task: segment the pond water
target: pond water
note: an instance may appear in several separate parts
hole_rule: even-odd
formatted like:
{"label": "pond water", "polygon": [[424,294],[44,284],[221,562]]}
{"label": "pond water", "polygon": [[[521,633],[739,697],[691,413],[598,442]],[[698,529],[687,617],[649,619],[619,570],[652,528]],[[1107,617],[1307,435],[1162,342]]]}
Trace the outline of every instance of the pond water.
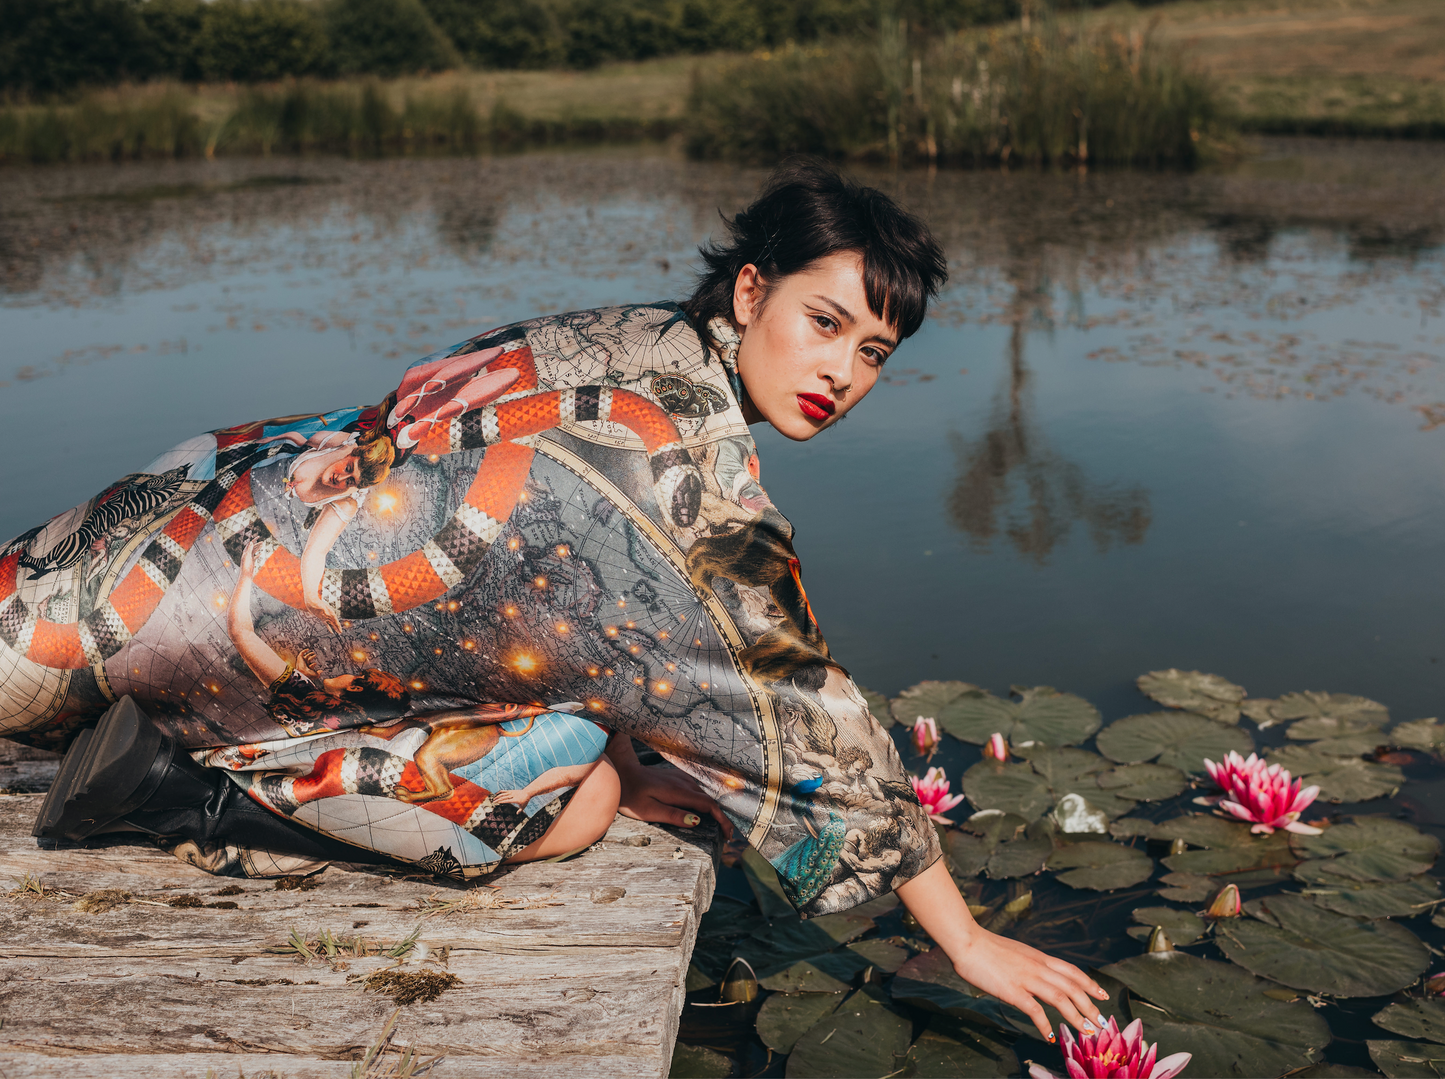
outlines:
{"label": "pond water", "polygon": [[[768,492],[794,523],[809,592],[833,651],[862,684],[891,697],[922,679],[963,679],[1005,696],[1010,685],[1048,685],[1089,699],[1109,720],[1154,709],[1133,687],[1138,674],[1171,667],[1217,672],[1262,698],[1305,689],[1356,693],[1385,704],[1396,721],[1437,715],[1445,650],[1439,543],[1445,516],[1445,150],[1430,146],[1272,142],[1234,168],[1201,174],[863,173],[931,221],[948,248],[954,277],[926,328],[899,351],[870,400],[837,429],[803,446],[756,430]],[[682,162],[659,150],[607,150],[500,158],[374,161],[266,159],[0,171],[0,446],[4,469],[0,535],[9,537],[74,504],[191,434],[265,416],[374,402],[411,359],[494,326],[542,313],[687,294],[697,244],[756,192],[762,171]],[[1089,898],[1089,913],[1055,917],[1038,942],[1094,964],[1139,950],[1121,928],[1147,889]],[[753,1007],[689,1012],[684,1034],[726,1050],[737,1075],[784,1067],[752,1033]],[[1376,801],[1361,811],[1406,812],[1428,831],[1445,822],[1440,769],[1421,754],[1407,760],[1408,800]],[[1359,1032],[1344,1024],[1329,1059],[1369,1066]],[[948,738],[941,762],[953,779],[980,759],[977,748]],[[996,906],[1021,893],[1017,880],[996,880],[972,898]],[[722,882],[744,917],[754,899],[739,869]],[[879,932],[905,933],[892,913]],[[1277,726],[1255,740],[1283,744]]]}

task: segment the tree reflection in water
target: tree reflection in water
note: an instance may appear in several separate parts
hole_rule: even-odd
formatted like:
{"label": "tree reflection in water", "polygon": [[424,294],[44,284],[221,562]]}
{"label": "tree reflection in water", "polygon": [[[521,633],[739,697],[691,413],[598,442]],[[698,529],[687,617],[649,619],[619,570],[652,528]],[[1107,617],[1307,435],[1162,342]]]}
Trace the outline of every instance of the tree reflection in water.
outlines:
{"label": "tree reflection in water", "polygon": [[1038,565],[1043,565],[1078,523],[1083,523],[1101,553],[1117,543],[1141,544],[1151,522],[1149,492],[1141,486],[1124,487],[1092,481],[1081,467],[1052,448],[1033,416],[1032,374],[1025,361],[1025,338],[1030,325],[1048,325],[1047,288],[1031,287],[1019,282],[1011,308],[1007,378],[997,392],[985,432],[971,441],[955,431],[948,436],[958,462],[958,475],[947,501],[949,518],[977,547],[987,549],[1000,531],[1019,554]]}

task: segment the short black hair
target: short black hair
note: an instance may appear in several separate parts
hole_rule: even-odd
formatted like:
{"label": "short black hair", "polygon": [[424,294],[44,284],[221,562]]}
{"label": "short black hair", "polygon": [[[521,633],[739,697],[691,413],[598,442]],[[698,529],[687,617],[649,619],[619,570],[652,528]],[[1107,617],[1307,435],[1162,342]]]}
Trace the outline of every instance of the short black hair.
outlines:
{"label": "short black hair", "polygon": [[745,265],[754,264],[766,283],[806,270],[819,260],[839,252],[856,251],[862,254],[865,296],[871,311],[905,338],[919,330],[930,302],[947,280],[947,263],[942,249],[923,222],[907,212],[881,191],[853,183],[825,162],[802,158],[785,162],[773,171],[759,199],[731,219],[722,215],[728,238],[720,243],[709,241],[699,249],[705,265],[691,297],[681,305],[700,327],[714,317],[733,317],[734,280]]}

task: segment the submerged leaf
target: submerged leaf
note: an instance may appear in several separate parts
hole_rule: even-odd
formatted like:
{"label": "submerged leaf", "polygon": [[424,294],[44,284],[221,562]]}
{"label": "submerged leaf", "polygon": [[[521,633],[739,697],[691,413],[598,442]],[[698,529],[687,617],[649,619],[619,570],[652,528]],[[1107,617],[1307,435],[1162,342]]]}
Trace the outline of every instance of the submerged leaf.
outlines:
{"label": "submerged leaf", "polygon": [[1183,671],[1171,668],[1146,674],[1137,679],[1137,686],[1142,693],[1164,706],[1192,711],[1232,725],[1239,721],[1240,705],[1246,695],[1244,689],[1218,676],[1194,671]]}
{"label": "submerged leaf", "polygon": [[1130,918],[1141,925],[1127,931],[1137,939],[1147,939],[1152,927],[1162,927],[1174,944],[1183,946],[1192,943],[1204,935],[1206,928],[1205,922],[1193,912],[1167,907],[1151,907],[1133,910]]}
{"label": "submerged leaf", "polygon": [[669,1075],[675,1079],[719,1079],[732,1075],[733,1060],[725,1055],[702,1046],[691,1046],[679,1041],[675,1045]]}
{"label": "submerged leaf", "polygon": [[1006,701],[987,694],[958,695],[938,716],[939,725],[957,738],[976,744],[984,744],[994,732],[1001,732],[1010,745],[1027,747],[1033,744],[1068,746],[1082,742],[1100,728],[1099,712],[1086,701],[1072,694],[1061,694],[1048,687],[1036,687],[1031,689],[1014,689],[1021,699],[1017,702]]}
{"label": "submerged leaf", "polygon": [[835,1011],[847,994],[841,991],[832,993],[796,995],[776,993],[768,997],[759,1011],[756,1022],[758,1035],[765,1045],[779,1053],[789,1053],[798,1039],[818,1022]]}
{"label": "submerged leaf", "polygon": [[1115,843],[1099,841],[1087,841],[1062,847],[1049,858],[1048,868],[1057,873],[1059,881],[1072,887],[1098,891],[1110,891],[1135,885],[1147,880],[1153,873],[1153,860],[1141,851]]}
{"label": "submerged leaf", "polygon": [[1103,968],[1102,973],[1121,981],[1140,1000],[1131,1002],[1132,1013],[1145,1021],[1148,1038],[1158,1040],[1160,1054],[1187,1051],[1194,1055],[1188,1072],[1203,1076],[1246,1076],[1277,1075],[1317,1060],[1331,1036],[1325,1020],[1305,1001],[1286,1002],[1273,999],[1265,994],[1276,987],[1235,966],[1177,952],[1138,955]]}
{"label": "submerged leaf", "polygon": [[1192,773],[1204,773],[1204,758],[1219,761],[1231,750],[1248,755],[1253,749],[1253,742],[1245,731],[1190,712],[1158,712],[1127,717],[1108,726],[1098,735],[1097,744],[1102,754],[1119,763],[1141,763],[1157,759],[1158,763]]}
{"label": "submerged leaf", "polygon": [[947,704],[964,693],[978,694],[983,692],[979,688],[968,683],[956,681],[930,681],[922,682],[902,691],[888,706],[892,716],[900,724],[911,727],[920,716],[937,719]]}
{"label": "submerged leaf", "polygon": [[885,973],[894,973],[909,959],[909,950],[884,940],[877,939],[858,942],[848,945],[848,950],[853,952],[870,965]]}
{"label": "submerged leaf", "polygon": [[1390,1040],[1368,1040],[1366,1044],[1372,1060],[1388,1079],[1434,1079],[1445,1074],[1445,1045],[1432,1043]]}
{"label": "submerged leaf", "polygon": [[1328,828],[1318,836],[1291,836],[1291,846],[1297,855],[1310,861],[1300,868],[1318,872],[1326,877],[1343,878],[1359,881],[1398,881],[1423,873],[1433,864],[1439,851],[1439,841],[1406,822],[1383,816],[1365,816]]}
{"label": "submerged leaf", "polygon": [[825,993],[836,994],[845,992],[853,988],[850,984],[824,971],[813,963],[805,960],[794,964],[783,971],[759,980],[759,985],[776,993],[792,994],[811,993]]}
{"label": "submerged leaf", "polygon": [[912,1022],[885,1003],[886,999],[877,986],[866,986],[846,999],[836,1010],[821,1019],[795,1042],[789,1056],[786,1072],[787,1077],[832,1077],[842,1075],[890,1075],[899,1069],[909,1048],[912,1032]]}
{"label": "submerged leaf", "polygon": [[1301,896],[1277,895],[1249,903],[1245,909],[1255,917],[1218,926],[1215,941],[1228,958],[1251,972],[1298,989],[1344,997],[1379,996],[1412,984],[1427,967],[1430,954],[1422,942],[1405,928],[1387,920],[1363,922],[1322,909]]}
{"label": "submerged leaf", "polygon": [[1359,883],[1338,878],[1311,878],[1315,886],[1305,893],[1312,902],[1325,909],[1359,918],[1413,917],[1431,909],[1441,898],[1439,886],[1433,877],[1422,875],[1405,881],[1378,883]]}
{"label": "submerged leaf", "polygon": [[1384,1029],[1408,1038],[1445,1043],[1445,1001],[1413,999],[1405,1002],[1392,1003],[1373,1017],[1373,1021]]}

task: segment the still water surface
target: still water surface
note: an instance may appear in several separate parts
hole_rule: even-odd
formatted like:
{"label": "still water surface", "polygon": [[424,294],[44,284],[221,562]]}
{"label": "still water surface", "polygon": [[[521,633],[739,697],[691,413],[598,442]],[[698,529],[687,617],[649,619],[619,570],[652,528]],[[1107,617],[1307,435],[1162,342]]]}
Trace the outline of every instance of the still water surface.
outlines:
{"label": "still water surface", "polygon": [[[933,223],[948,247],[954,279],[926,328],[897,354],[870,400],[838,429],[802,446],[758,430],[765,485],[796,526],[808,587],[834,651],[862,683],[890,695],[923,678],[963,678],[994,690],[1040,682],[1083,694],[1113,716],[1139,709],[1132,678],[1168,665],[1217,671],[1263,696],[1306,687],[1354,692],[1386,702],[1400,719],[1440,712],[1445,507],[1445,154],[1435,147],[1274,143],[1232,171],[1209,175],[867,174]],[[687,294],[697,244],[754,194],[763,173],[618,150],[491,159],[363,162],[283,159],[4,171],[0,176],[0,450],[6,461],[0,533],[8,537],[75,503],[192,433],[246,420],[378,400],[412,358],[490,327],[545,312]]]}
{"label": "still water surface", "polygon": [[[1153,708],[1132,689],[1137,674],[1170,666],[1216,671],[1263,697],[1306,688],[1358,693],[1386,703],[1397,720],[1439,714],[1445,619],[1445,151],[1435,147],[1274,142],[1234,170],[1206,175],[868,174],[935,226],[949,251],[954,279],[925,329],[896,355],[869,401],[837,429],[803,446],[758,428],[765,486],[795,525],[811,598],[835,653],[862,683],[891,696],[922,678],[962,678],[1003,694],[1011,684],[1058,686],[1098,704],[1106,721]],[[680,162],[658,152],[606,151],[488,159],[408,161],[264,160],[0,171],[0,536],[9,537],[79,502],[193,433],[272,415],[376,402],[414,358],[492,327],[545,312],[686,295],[697,244],[756,193],[762,172]],[[1140,949],[1125,933],[1129,908],[1149,902],[1151,885],[1096,899],[1040,877],[1024,938],[1090,967]],[[752,1032],[753,1008],[686,1011],[682,1040],[724,1050],[736,1075],[782,1074],[784,1065]],[[1441,767],[1417,756],[1408,795],[1359,807],[1364,812],[1402,813],[1436,835],[1445,834]],[[1365,1066],[1377,999],[1332,1012],[1330,1061]],[[752,909],[741,870],[724,869],[712,917]],[[979,751],[950,739],[937,762],[955,779]],[[978,880],[970,898],[998,905],[1020,882]],[[1018,1058],[1052,1059],[1049,1047],[1024,1039]],[[910,769],[922,764],[895,729]],[[903,932],[895,911],[878,932]]]}

